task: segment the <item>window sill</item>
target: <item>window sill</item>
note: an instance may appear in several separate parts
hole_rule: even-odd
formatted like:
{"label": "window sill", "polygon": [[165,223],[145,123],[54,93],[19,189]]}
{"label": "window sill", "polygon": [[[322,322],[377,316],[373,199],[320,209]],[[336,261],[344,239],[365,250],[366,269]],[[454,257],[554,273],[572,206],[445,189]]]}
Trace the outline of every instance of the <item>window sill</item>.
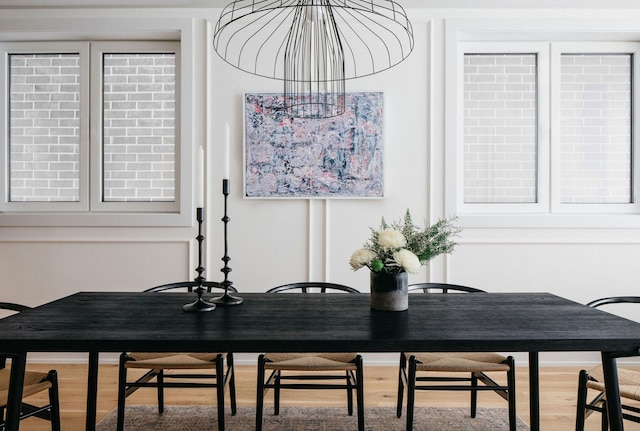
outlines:
{"label": "window sill", "polygon": [[83,214],[73,213],[28,213],[22,212],[0,213],[0,227],[159,227],[163,226],[170,227],[176,227],[191,226],[194,215],[191,209],[180,213],[87,213]]}
{"label": "window sill", "polygon": [[595,229],[610,228],[640,228],[640,214],[519,214],[507,213],[485,214],[467,214],[457,213],[458,220],[456,224],[461,228],[517,228],[521,229],[558,228],[568,229],[573,228],[591,228]]}

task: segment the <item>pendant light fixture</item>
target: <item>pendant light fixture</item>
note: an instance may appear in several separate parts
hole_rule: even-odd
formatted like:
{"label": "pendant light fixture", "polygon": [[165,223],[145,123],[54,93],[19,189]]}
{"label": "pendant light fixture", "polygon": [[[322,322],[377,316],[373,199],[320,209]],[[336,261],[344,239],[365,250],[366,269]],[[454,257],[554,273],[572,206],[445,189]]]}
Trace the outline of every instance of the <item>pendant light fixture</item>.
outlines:
{"label": "pendant light fixture", "polygon": [[223,60],[235,67],[251,74],[284,81],[284,109],[287,116],[302,118],[325,118],[341,115],[345,109],[345,80],[371,75],[397,65],[410,54],[414,46],[413,31],[404,9],[393,0],[236,0],[225,7],[214,29],[213,42],[214,49]]}

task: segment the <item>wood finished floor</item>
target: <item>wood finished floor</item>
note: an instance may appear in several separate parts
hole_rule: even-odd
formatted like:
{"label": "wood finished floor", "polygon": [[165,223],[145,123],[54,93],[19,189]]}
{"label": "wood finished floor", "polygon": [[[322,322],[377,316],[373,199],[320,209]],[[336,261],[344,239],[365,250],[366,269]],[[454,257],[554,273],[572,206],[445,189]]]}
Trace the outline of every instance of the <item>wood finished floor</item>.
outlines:
{"label": "wood finished floor", "polygon": [[[577,376],[578,367],[541,367],[540,373],[541,395],[541,430],[546,431],[574,430]],[[52,364],[29,364],[29,369],[40,370],[57,369],[59,377],[62,424],[62,431],[79,431],[84,429],[84,414],[86,398],[86,365]],[[365,404],[369,406],[394,406],[396,401],[397,380],[397,368],[390,366],[370,366],[365,368]],[[283,391],[281,404],[293,406],[345,406],[344,396],[334,391],[315,391],[306,394],[299,391]],[[98,420],[116,407],[117,365],[100,365],[99,377]],[[256,372],[253,365],[237,365],[236,370],[237,399],[239,407],[255,405]],[[169,389],[166,393],[166,404],[176,405],[191,404],[213,404],[215,399],[214,389]],[[421,405],[444,406],[466,406],[468,402],[468,393],[430,392],[420,392],[417,396]],[[528,403],[528,378],[527,367],[517,367],[517,404],[518,414],[525,422],[529,422]],[[128,404],[155,404],[155,393],[153,389],[141,389],[126,400]],[[479,406],[507,407],[505,401],[492,393],[480,393]],[[34,418],[23,421],[20,428],[29,431],[41,431],[50,430],[48,422]],[[587,420],[587,431],[599,430],[599,418],[594,415]],[[625,430],[640,431],[640,425],[625,422]],[[265,403],[271,403],[272,398],[268,397]]]}

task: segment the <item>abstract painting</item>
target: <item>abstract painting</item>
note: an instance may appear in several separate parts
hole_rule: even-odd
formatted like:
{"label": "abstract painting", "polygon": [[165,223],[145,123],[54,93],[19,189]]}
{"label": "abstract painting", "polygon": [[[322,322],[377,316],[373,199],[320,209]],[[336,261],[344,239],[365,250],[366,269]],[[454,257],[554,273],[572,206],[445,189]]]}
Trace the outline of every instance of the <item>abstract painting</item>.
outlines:
{"label": "abstract painting", "polygon": [[379,92],[363,92],[359,93],[347,93],[345,101],[346,109],[344,115],[323,119],[304,119],[287,117],[283,111],[283,98],[281,94],[245,94],[245,146],[244,150],[245,172],[245,198],[382,198],[384,194],[383,119],[383,94]]}

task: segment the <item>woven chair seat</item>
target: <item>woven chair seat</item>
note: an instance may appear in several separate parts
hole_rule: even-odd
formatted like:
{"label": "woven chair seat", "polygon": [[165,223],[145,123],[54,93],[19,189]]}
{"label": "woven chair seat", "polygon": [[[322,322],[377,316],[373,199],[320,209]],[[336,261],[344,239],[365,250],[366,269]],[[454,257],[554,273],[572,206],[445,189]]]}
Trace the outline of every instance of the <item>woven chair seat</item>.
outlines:
{"label": "woven chair seat", "polygon": [[[258,358],[258,379],[256,413],[256,431],[262,431],[264,396],[268,390],[273,389],[274,397],[274,415],[278,415],[280,410],[280,395],[281,389],[334,389],[347,390],[347,408],[349,416],[353,414],[353,396],[355,391],[357,404],[358,430],[364,431],[363,372],[363,364],[362,357],[356,353],[285,353],[277,352],[260,354]],[[358,294],[357,290],[348,286],[326,282],[301,282],[282,285],[270,289],[265,293],[272,294],[283,292],[305,294],[313,292],[323,294],[328,292]],[[299,382],[282,384],[281,380]],[[336,383],[328,384],[321,381],[332,380]]]}
{"label": "woven chair seat", "polygon": [[162,369],[216,369],[215,359],[218,354],[214,353],[160,353],[134,352],[127,355],[133,360],[125,362],[124,366],[127,368],[142,368],[151,369],[155,368]]}
{"label": "woven chair seat", "polygon": [[[225,389],[229,390],[232,416],[236,414],[236,398],[233,362],[233,352],[218,353],[210,352],[203,353],[187,352],[125,352],[121,353],[119,363],[117,415],[116,422],[116,431],[124,431],[126,398],[142,388],[155,388],[157,392],[158,414],[164,413],[164,393],[166,388],[216,388],[215,394],[217,417],[217,431],[225,431]],[[205,287],[207,292],[211,292],[215,289],[228,290],[223,284],[215,282],[196,282],[195,280],[165,284],[144,290],[151,295],[169,291],[184,291],[193,292],[194,288]],[[145,371],[140,375],[127,376],[129,368]],[[234,293],[236,288],[228,287]],[[169,383],[167,379],[174,379]]]}
{"label": "woven chair seat", "polygon": [[[46,380],[47,373],[31,371],[26,371],[23,390],[23,397],[27,397],[42,391],[47,390],[52,386],[51,382]],[[0,407],[6,407],[8,400],[8,392],[10,377],[10,368],[5,368],[0,370]]]}
{"label": "woven chair seat", "polygon": [[[494,352],[401,352],[400,357],[400,371],[398,381],[398,397],[396,407],[396,414],[399,419],[402,415],[403,399],[406,388],[407,400],[406,430],[414,430],[414,418],[415,394],[416,390],[464,390],[471,391],[470,416],[475,419],[477,410],[477,394],[479,390],[494,391],[508,402],[509,431],[516,431],[516,384],[514,360],[512,356],[506,357]],[[409,292],[420,292],[436,299],[438,295],[459,294],[483,295],[482,290],[465,286],[446,283],[428,283],[409,285]],[[506,384],[501,384],[485,374],[489,372],[506,372]],[[428,372],[430,375],[419,375],[419,372]],[[494,330],[499,331],[499,325]]]}
{"label": "woven chair seat", "polygon": [[[621,368],[618,368],[618,376],[620,395],[622,397],[638,401],[640,401],[640,372]],[[604,378],[602,368],[599,366],[588,371],[589,375],[598,381],[587,380],[587,387],[593,389],[603,392],[605,391]]]}
{"label": "woven chair seat", "polygon": [[509,371],[509,365],[504,362],[507,358],[499,354],[491,352],[449,353],[421,353],[404,353],[407,359],[411,356],[415,356],[418,361],[416,369],[420,371],[455,372],[479,372],[502,371]]}
{"label": "woven chair seat", "polygon": [[356,365],[353,361],[357,358],[357,353],[266,353],[264,357],[268,360],[265,364],[265,369],[278,370],[294,370],[317,371],[346,370],[356,370]]}
{"label": "woven chair seat", "polygon": [[[594,411],[601,414],[601,430],[608,430],[607,417],[607,400],[602,366],[599,365],[588,370],[582,369],[578,372],[577,409],[575,431],[585,431],[586,420]],[[640,372],[617,367],[614,363],[614,368],[619,388],[620,406],[623,412],[623,417],[617,419],[635,423],[640,423],[640,413],[635,402],[624,402],[627,400],[640,401]],[[588,307],[597,308],[605,306],[607,312],[616,314],[616,306],[631,306],[631,304],[640,305],[640,296],[612,296],[596,299],[586,304]],[[589,388],[598,393],[594,395],[590,393]]]}

